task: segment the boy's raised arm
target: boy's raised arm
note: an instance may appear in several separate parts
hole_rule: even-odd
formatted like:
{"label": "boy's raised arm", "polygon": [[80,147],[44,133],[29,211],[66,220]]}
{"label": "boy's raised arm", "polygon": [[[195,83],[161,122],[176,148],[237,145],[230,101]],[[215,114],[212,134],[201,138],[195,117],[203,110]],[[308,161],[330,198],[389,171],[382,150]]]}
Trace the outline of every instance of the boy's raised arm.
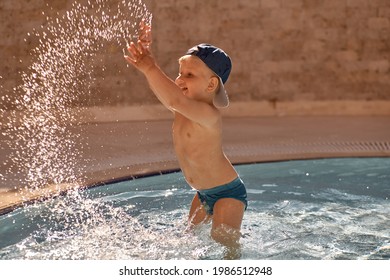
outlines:
{"label": "boy's raised arm", "polygon": [[144,74],[148,81],[150,87],[162,104],[167,108],[173,112],[177,111],[193,121],[206,124],[214,119],[209,116],[217,114],[212,107],[190,99],[184,96],[179,86],[160,69],[152,55],[150,48],[152,40],[151,39],[151,26],[145,25],[145,23],[141,21],[139,39],[137,43],[131,42],[128,47],[129,55],[124,55],[125,59],[137,69]]}
{"label": "boy's raised arm", "polygon": [[177,86],[157,65],[151,53],[152,35],[152,30],[151,26],[146,24],[143,19],[140,24],[138,43],[131,42],[127,47],[129,55],[124,55],[125,59],[137,69],[145,75],[153,92],[154,92],[163,105],[172,111],[170,104],[171,95],[180,94],[180,90]]}

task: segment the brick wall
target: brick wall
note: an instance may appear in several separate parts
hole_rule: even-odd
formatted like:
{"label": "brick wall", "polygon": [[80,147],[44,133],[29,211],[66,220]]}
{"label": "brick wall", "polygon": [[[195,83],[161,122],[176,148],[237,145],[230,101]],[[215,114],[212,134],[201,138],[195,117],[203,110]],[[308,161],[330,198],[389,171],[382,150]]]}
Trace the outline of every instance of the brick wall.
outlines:
{"label": "brick wall", "polygon": [[[174,79],[177,72],[177,59],[190,47],[201,42],[209,42],[223,48],[233,59],[233,70],[227,86],[232,101],[268,101],[365,100],[390,100],[390,0],[214,0],[206,1],[184,0],[144,0],[153,14],[154,40],[153,51],[162,68]],[[29,50],[38,46],[38,39],[27,34],[47,26],[47,17],[61,16],[72,7],[72,0],[0,0],[0,108],[12,109],[14,100],[12,88],[21,83],[19,71],[25,71],[34,58],[29,55]],[[122,46],[110,42],[97,54],[99,63],[91,76],[96,79],[92,91],[80,94],[74,104],[78,106],[151,104],[158,102],[149,89],[144,78],[131,67],[127,67],[122,55]]]}

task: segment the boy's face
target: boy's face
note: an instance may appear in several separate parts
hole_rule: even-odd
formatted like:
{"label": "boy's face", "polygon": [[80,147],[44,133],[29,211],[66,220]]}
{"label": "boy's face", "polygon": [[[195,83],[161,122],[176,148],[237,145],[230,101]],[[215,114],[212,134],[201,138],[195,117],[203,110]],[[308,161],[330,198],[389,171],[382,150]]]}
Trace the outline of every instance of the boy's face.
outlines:
{"label": "boy's face", "polygon": [[188,55],[179,60],[179,74],[175,81],[175,82],[182,90],[184,95],[192,99],[199,100],[199,101],[210,97],[210,91],[208,90],[210,79],[211,77],[215,77],[215,74],[198,58],[194,56]]}

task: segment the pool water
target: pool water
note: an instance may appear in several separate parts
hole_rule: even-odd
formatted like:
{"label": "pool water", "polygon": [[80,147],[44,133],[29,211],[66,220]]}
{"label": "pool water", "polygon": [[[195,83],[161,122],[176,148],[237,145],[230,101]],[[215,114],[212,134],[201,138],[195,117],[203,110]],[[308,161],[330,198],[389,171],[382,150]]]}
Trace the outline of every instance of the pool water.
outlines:
{"label": "pool water", "polygon": [[[247,187],[249,203],[242,225],[242,259],[390,259],[390,158],[342,158],[293,161],[240,165],[236,167]],[[209,237],[210,225],[205,225],[192,232],[186,231],[188,211],[194,192],[185,182],[181,173],[173,173],[120,182],[69,193],[65,196],[21,208],[0,217],[0,259],[191,259],[223,259],[223,248]]]}

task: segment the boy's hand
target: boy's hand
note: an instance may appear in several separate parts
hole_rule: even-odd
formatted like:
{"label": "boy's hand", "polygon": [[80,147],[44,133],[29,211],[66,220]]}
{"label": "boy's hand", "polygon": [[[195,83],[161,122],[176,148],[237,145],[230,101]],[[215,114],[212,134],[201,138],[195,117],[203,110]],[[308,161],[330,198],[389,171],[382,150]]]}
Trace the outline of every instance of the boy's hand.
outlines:
{"label": "boy's hand", "polygon": [[138,40],[140,41],[144,48],[150,50],[150,49],[152,42],[152,30],[151,25],[148,25],[146,24],[144,19],[142,19],[140,23],[139,36]]}
{"label": "boy's hand", "polygon": [[124,56],[126,60],[140,71],[144,73],[144,74],[155,65],[155,62],[148,48],[145,48],[142,43],[141,40],[138,40],[137,45],[133,42],[132,41],[128,47],[128,51],[130,55],[130,56],[126,55]]}
{"label": "boy's hand", "polygon": [[144,18],[140,24],[139,37],[137,43],[131,42],[127,47],[128,53],[129,51],[130,56],[125,54],[124,56],[127,61],[134,66],[139,70],[144,73],[149,69],[155,65],[155,62],[151,54],[150,49],[152,41],[151,26],[146,24],[145,23]]}

